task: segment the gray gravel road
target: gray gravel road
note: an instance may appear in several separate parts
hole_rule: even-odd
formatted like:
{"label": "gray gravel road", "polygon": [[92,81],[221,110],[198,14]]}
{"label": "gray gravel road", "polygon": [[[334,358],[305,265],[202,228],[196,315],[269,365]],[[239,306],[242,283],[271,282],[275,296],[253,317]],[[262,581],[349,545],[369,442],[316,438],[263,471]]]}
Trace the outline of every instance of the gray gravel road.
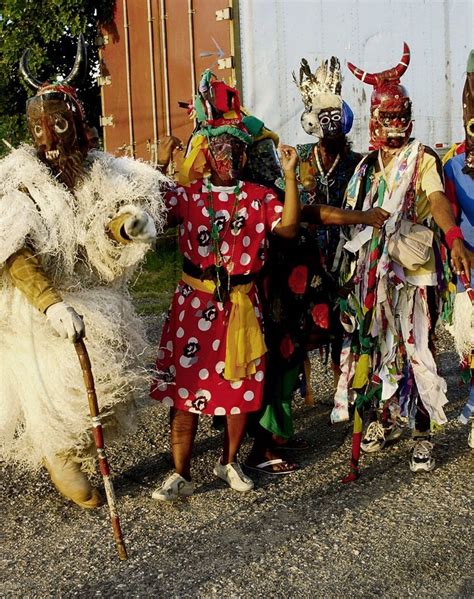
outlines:
{"label": "gray gravel road", "polygon": [[[325,598],[474,597],[473,561],[473,506],[474,452],[467,447],[467,429],[454,421],[467,392],[457,381],[457,363],[449,336],[442,334],[441,371],[448,380],[450,401],[448,415],[452,420],[436,438],[437,469],[431,474],[413,474],[408,470],[409,438],[377,454],[363,457],[363,478],[345,487],[339,480],[346,472],[350,450],[349,426],[329,427],[330,377],[315,358],[313,386],[319,401],[315,408],[304,408],[297,400],[296,421],[297,432],[311,443],[311,449],[300,453],[301,471],[290,476],[272,477],[257,475],[255,491],[241,496],[213,477],[212,468],[219,455],[221,434],[211,429],[209,419],[203,419],[196,446],[194,473],[198,488],[195,495],[174,505],[158,505],[149,496],[171,469],[165,410],[144,400],[138,433],[109,452],[129,556],[128,562],[120,562],[115,554],[106,508],[91,512],[83,511],[58,496],[43,472],[33,477],[3,465],[1,482],[2,518],[2,597],[297,597]],[[250,449],[247,441],[242,454]]]}

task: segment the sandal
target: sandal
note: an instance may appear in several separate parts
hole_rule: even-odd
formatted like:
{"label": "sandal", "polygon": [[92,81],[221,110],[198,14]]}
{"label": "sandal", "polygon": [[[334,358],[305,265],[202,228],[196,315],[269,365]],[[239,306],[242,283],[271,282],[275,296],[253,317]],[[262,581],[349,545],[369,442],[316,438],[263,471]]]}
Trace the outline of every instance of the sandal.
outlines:
{"label": "sandal", "polygon": [[[298,465],[287,462],[281,458],[275,458],[277,459],[268,460],[260,463],[253,466],[245,463],[246,468],[260,472],[272,475],[280,475],[289,474],[294,472],[299,469]],[[273,468],[277,465],[281,465],[281,468]]]}

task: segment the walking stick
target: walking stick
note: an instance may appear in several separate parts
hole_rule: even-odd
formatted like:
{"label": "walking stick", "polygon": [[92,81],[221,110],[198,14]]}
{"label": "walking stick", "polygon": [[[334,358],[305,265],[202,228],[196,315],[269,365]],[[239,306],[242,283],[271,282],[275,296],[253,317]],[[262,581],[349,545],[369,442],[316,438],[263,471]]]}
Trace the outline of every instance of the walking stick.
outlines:
{"label": "walking stick", "polygon": [[344,484],[352,482],[358,479],[360,475],[359,464],[363,427],[363,412],[364,410],[362,406],[360,408],[355,406],[354,417],[352,439],[351,451],[350,468],[349,473],[340,481]]}
{"label": "walking stick", "polygon": [[[460,275],[460,279],[470,299],[474,308],[474,290],[471,286],[470,280],[463,271]],[[474,385],[474,372],[471,366],[471,385]],[[471,364],[474,357],[474,346],[471,350]]]}
{"label": "walking stick", "polygon": [[[474,385],[474,370],[473,366],[474,360],[474,347],[471,347],[471,353],[469,357],[467,357],[470,373],[471,375],[470,380],[471,390],[467,401],[459,417],[460,421],[464,424],[467,424],[474,412],[474,399],[473,395]],[[465,289],[474,309],[474,290],[471,286],[471,281],[463,271],[460,275],[460,280]],[[472,422],[472,427],[474,427],[474,419]]]}
{"label": "walking stick", "polygon": [[82,339],[74,343],[81,366],[87,394],[93,430],[93,434],[97,452],[99,464],[99,468],[102,475],[111,521],[115,542],[120,560],[125,560],[128,558],[122,534],[118,512],[116,506],[115,495],[111,479],[109,466],[105,451],[103,430],[100,418],[97,398],[91,364],[87,349]]}
{"label": "walking stick", "polygon": [[474,290],[471,286],[470,280],[468,278],[464,272],[462,272],[459,276],[462,283],[468,295],[468,296],[473,304],[474,306]]}

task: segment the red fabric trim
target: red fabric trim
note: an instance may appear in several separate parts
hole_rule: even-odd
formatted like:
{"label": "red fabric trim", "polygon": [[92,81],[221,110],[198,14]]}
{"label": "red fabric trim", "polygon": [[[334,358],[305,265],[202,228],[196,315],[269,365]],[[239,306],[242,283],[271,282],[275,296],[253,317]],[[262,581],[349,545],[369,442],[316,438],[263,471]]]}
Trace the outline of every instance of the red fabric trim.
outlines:
{"label": "red fabric trim", "polygon": [[240,102],[238,93],[236,89],[229,86],[221,81],[212,82],[212,86],[214,94],[214,105],[217,110],[223,113],[225,113],[233,109],[240,115]]}

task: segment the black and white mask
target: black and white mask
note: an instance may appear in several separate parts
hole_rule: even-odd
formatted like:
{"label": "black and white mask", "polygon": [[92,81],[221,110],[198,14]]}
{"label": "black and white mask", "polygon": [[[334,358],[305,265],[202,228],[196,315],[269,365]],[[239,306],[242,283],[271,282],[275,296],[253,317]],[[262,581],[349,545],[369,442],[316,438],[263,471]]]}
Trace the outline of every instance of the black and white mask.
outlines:
{"label": "black and white mask", "polygon": [[343,126],[341,110],[337,108],[334,109],[330,108],[319,111],[318,119],[322,132],[322,137],[327,138],[337,137],[343,133]]}

